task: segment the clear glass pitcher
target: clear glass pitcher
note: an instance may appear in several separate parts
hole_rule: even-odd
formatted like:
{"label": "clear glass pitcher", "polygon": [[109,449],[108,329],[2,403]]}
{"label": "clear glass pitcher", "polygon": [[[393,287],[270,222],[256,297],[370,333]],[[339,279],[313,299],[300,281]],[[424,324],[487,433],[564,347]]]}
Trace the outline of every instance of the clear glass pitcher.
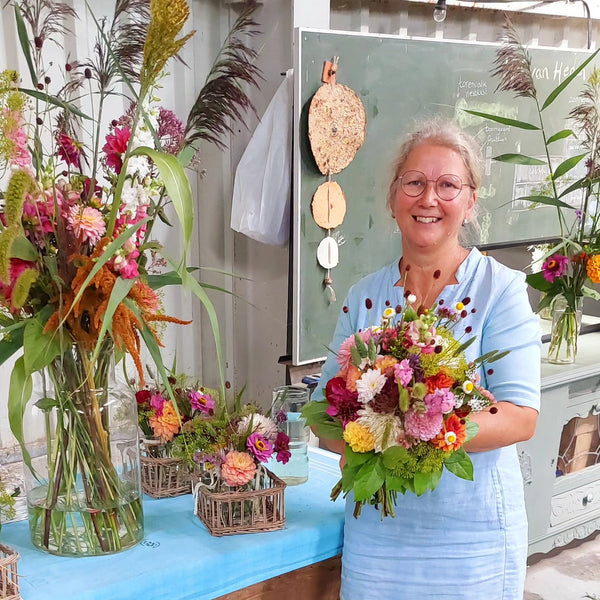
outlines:
{"label": "clear glass pitcher", "polygon": [[310,391],[307,387],[287,385],[273,388],[272,417],[279,421],[279,428],[288,435],[290,442],[289,447],[291,454],[290,460],[285,465],[273,459],[269,462],[268,467],[272,472],[289,485],[296,485],[306,482],[308,478],[308,444],[310,433],[310,429],[301,415],[302,408],[309,401]]}

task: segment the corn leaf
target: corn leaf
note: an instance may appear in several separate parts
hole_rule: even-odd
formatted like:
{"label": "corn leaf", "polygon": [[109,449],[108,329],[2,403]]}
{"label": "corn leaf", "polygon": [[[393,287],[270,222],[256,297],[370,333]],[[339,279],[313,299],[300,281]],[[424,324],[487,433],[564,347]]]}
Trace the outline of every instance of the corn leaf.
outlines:
{"label": "corn leaf", "polygon": [[464,110],[466,113],[506,125],[526,130],[539,130],[542,129],[538,126],[522,121],[499,116],[488,113],[470,110]]}
{"label": "corn leaf", "polygon": [[542,111],[552,104],[554,101],[562,92],[579,74],[596,56],[600,50],[598,49],[576,69],[550,93],[543,104],[541,108]]}
{"label": "corn leaf", "polygon": [[38,90],[25,88],[18,88],[20,92],[49,104],[53,105],[57,107],[80,117],[80,118],[92,121],[94,119],[84,113],[75,106],[57,97]]}
{"label": "corn leaf", "polygon": [[518,164],[534,166],[544,165],[548,164],[544,161],[536,158],[526,156],[522,154],[516,153],[508,153],[493,157],[493,160],[514,164]]}
{"label": "corn leaf", "polygon": [[527,201],[532,203],[543,204],[562,207],[572,209],[572,206],[561,201],[554,197],[548,196],[526,196],[524,197],[520,197],[516,200],[522,200]]}
{"label": "corn leaf", "polygon": [[40,319],[36,318],[29,318],[24,330],[23,347],[24,366],[27,376],[41,370],[51,363],[53,359],[61,353],[60,336],[55,332],[43,333],[44,326]]}
{"label": "corn leaf", "polygon": [[31,54],[27,30],[21,11],[18,5],[15,2],[14,8],[17,30],[20,45],[27,63],[32,83],[35,85],[38,83],[34,65]]}

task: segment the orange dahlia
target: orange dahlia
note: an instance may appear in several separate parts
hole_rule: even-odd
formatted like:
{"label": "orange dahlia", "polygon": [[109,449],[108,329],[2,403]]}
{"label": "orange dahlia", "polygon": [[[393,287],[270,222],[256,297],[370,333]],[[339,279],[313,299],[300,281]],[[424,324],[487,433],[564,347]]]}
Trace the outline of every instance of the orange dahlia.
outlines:
{"label": "orange dahlia", "polygon": [[160,437],[163,442],[170,442],[179,431],[180,425],[179,418],[171,401],[167,400],[163,405],[161,416],[153,415],[149,417],[149,423],[153,430],[155,435]]}
{"label": "orange dahlia", "polygon": [[462,446],[466,439],[466,429],[465,425],[459,417],[452,413],[445,422],[442,430],[436,437],[431,440],[432,445],[446,452],[458,450]]}
{"label": "orange dahlia", "polygon": [[590,279],[593,283],[600,283],[600,253],[590,257],[588,261],[586,266],[587,274]]}

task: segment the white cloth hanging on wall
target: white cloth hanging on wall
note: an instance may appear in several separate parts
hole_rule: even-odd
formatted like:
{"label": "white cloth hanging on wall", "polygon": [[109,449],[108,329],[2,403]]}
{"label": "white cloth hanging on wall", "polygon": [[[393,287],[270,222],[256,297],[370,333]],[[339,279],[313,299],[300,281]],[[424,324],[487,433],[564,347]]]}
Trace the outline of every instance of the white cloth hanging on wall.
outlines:
{"label": "white cloth hanging on wall", "polygon": [[273,97],[244,152],[237,168],[234,181],[231,221],[231,228],[257,241],[272,245],[283,245],[288,242],[289,236],[291,193],[292,131],[293,105],[293,70],[290,69]]}

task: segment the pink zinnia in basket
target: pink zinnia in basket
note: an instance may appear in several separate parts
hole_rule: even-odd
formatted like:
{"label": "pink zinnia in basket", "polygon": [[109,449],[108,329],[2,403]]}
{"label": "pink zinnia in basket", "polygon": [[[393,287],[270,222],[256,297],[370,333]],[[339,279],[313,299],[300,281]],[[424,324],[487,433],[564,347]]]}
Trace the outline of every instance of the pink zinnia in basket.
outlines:
{"label": "pink zinnia in basket", "polygon": [[256,468],[256,464],[250,454],[243,452],[239,452],[233,450],[227,453],[224,463],[221,468],[221,475],[225,483],[230,486],[241,486],[251,481],[255,474]]}

